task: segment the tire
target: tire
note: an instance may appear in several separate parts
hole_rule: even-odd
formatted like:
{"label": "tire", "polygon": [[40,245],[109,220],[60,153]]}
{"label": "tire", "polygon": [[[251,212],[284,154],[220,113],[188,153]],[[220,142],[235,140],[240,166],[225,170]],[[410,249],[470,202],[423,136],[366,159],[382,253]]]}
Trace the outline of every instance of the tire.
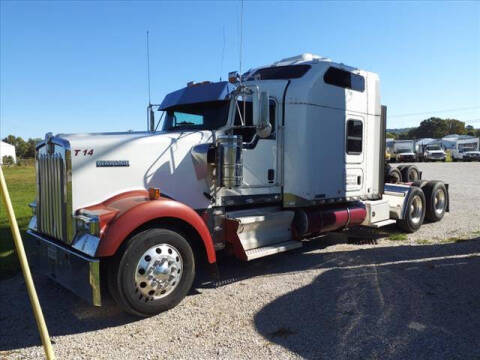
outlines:
{"label": "tire", "polygon": [[427,184],[428,184],[428,181],[424,180],[417,180],[412,183],[412,186],[415,186],[421,188],[423,191],[423,187]]}
{"label": "tire", "polygon": [[448,195],[446,187],[443,182],[439,181],[430,181],[422,188],[425,194],[426,202],[426,213],[425,218],[431,222],[435,222],[440,221],[443,217],[446,211],[448,204]]}
{"label": "tire", "polygon": [[[173,308],[186,296],[192,285],[195,275],[195,260],[192,248],[184,236],[177,232],[168,229],[154,228],[143,231],[133,236],[125,242],[108,264],[107,274],[109,290],[113,298],[123,310],[137,316],[148,317]],[[152,278],[146,276],[150,273]]]}
{"label": "tire", "polygon": [[420,188],[416,187],[412,187],[407,202],[405,212],[405,218],[397,220],[397,226],[405,232],[412,233],[416,231],[420,228],[423,223],[425,216],[425,207],[426,201],[425,196],[423,192]]}
{"label": "tire", "polygon": [[393,183],[394,184],[402,182],[402,175],[399,169],[395,167],[391,167],[389,170],[387,178],[387,182],[389,183]]}
{"label": "tire", "polygon": [[404,182],[413,182],[419,180],[420,180],[420,173],[418,169],[415,165],[408,165],[401,169],[402,174],[402,178]]}

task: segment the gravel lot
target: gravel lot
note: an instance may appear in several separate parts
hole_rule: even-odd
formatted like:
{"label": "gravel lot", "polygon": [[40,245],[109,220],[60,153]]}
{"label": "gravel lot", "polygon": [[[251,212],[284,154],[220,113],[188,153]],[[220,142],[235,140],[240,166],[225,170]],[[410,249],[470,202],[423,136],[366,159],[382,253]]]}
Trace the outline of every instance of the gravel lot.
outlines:
{"label": "gravel lot", "polygon": [[[238,358],[397,359],[479,359],[480,301],[480,163],[427,163],[419,165],[426,179],[441,179],[450,184],[451,211],[440,223],[424,225],[420,231],[401,241],[388,240],[397,230],[392,227],[381,232],[359,231],[331,235],[305,243],[304,247],[288,254],[282,254],[244,264],[229,258],[222,259],[220,265],[222,281],[216,285],[199,279],[190,295],[175,309],[151,318],[139,320],[123,313],[107,298],[107,307],[93,308],[41,275],[35,280],[58,359],[110,359],[217,358],[234,359]],[[0,359],[40,358],[43,354],[21,275],[0,282]],[[472,240],[458,241],[459,237]]]}

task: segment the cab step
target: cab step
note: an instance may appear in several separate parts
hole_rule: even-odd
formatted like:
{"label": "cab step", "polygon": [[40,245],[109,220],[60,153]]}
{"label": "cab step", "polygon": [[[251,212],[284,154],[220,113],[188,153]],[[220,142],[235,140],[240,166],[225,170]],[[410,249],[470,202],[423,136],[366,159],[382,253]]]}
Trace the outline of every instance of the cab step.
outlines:
{"label": "cab step", "polygon": [[286,241],[266,246],[245,251],[246,255],[248,261],[267,256],[272,255],[294,249],[302,247],[303,245],[301,241],[289,240],[291,241]]}
{"label": "cab step", "polygon": [[292,240],[292,235],[291,226],[295,212],[288,210],[280,210],[273,208],[265,208],[263,209],[258,209],[242,210],[228,213],[227,216],[238,223],[237,233],[242,246],[245,251],[258,248],[264,247],[286,241]]}
{"label": "cab step", "polygon": [[373,228],[378,228],[390,225],[396,223],[396,220],[392,219],[389,219],[377,222],[376,222],[365,226]]}

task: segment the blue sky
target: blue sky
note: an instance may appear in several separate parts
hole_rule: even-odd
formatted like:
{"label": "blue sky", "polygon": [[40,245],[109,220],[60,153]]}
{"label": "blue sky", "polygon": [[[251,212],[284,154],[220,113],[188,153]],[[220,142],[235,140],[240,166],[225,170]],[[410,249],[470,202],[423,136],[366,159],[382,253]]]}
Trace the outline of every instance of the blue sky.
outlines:
{"label": "blue sky", "polygon": [[[239,67],[240,2],[117,2],[111,1],[53,2],[1,1],[0,61],[1,119],[0,134],[2,138],[10,133],[24,137],[43,137],[46,131],[64,132],[143,130],[146,126],[146,84],[145,31],[150,30],[152,102],[160,102],[166,93],[184,86],[188,81],[216,80]],[[311,52],[354,66],[379,73],[381,79],[382,103],[388,106],[388,127],[416,126],[421,120],[430,116],[454,117],[480,128],[480,2],[258,2],[244,1],[243,70],[305,52]]]}

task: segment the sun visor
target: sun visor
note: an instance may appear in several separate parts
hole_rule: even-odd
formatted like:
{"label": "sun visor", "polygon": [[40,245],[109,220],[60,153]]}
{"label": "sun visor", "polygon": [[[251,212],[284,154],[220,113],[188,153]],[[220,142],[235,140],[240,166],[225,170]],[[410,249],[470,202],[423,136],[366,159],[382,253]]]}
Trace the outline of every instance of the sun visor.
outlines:
{"label": "sun visor", "polygon": [[227,97],[236,87],[225,80],[224,82],[194,84],[168,94],[164,99],[159,107],[159,110],[165,110],[180,105],[184,105],[205,102],[221,101],[226,99]]}

